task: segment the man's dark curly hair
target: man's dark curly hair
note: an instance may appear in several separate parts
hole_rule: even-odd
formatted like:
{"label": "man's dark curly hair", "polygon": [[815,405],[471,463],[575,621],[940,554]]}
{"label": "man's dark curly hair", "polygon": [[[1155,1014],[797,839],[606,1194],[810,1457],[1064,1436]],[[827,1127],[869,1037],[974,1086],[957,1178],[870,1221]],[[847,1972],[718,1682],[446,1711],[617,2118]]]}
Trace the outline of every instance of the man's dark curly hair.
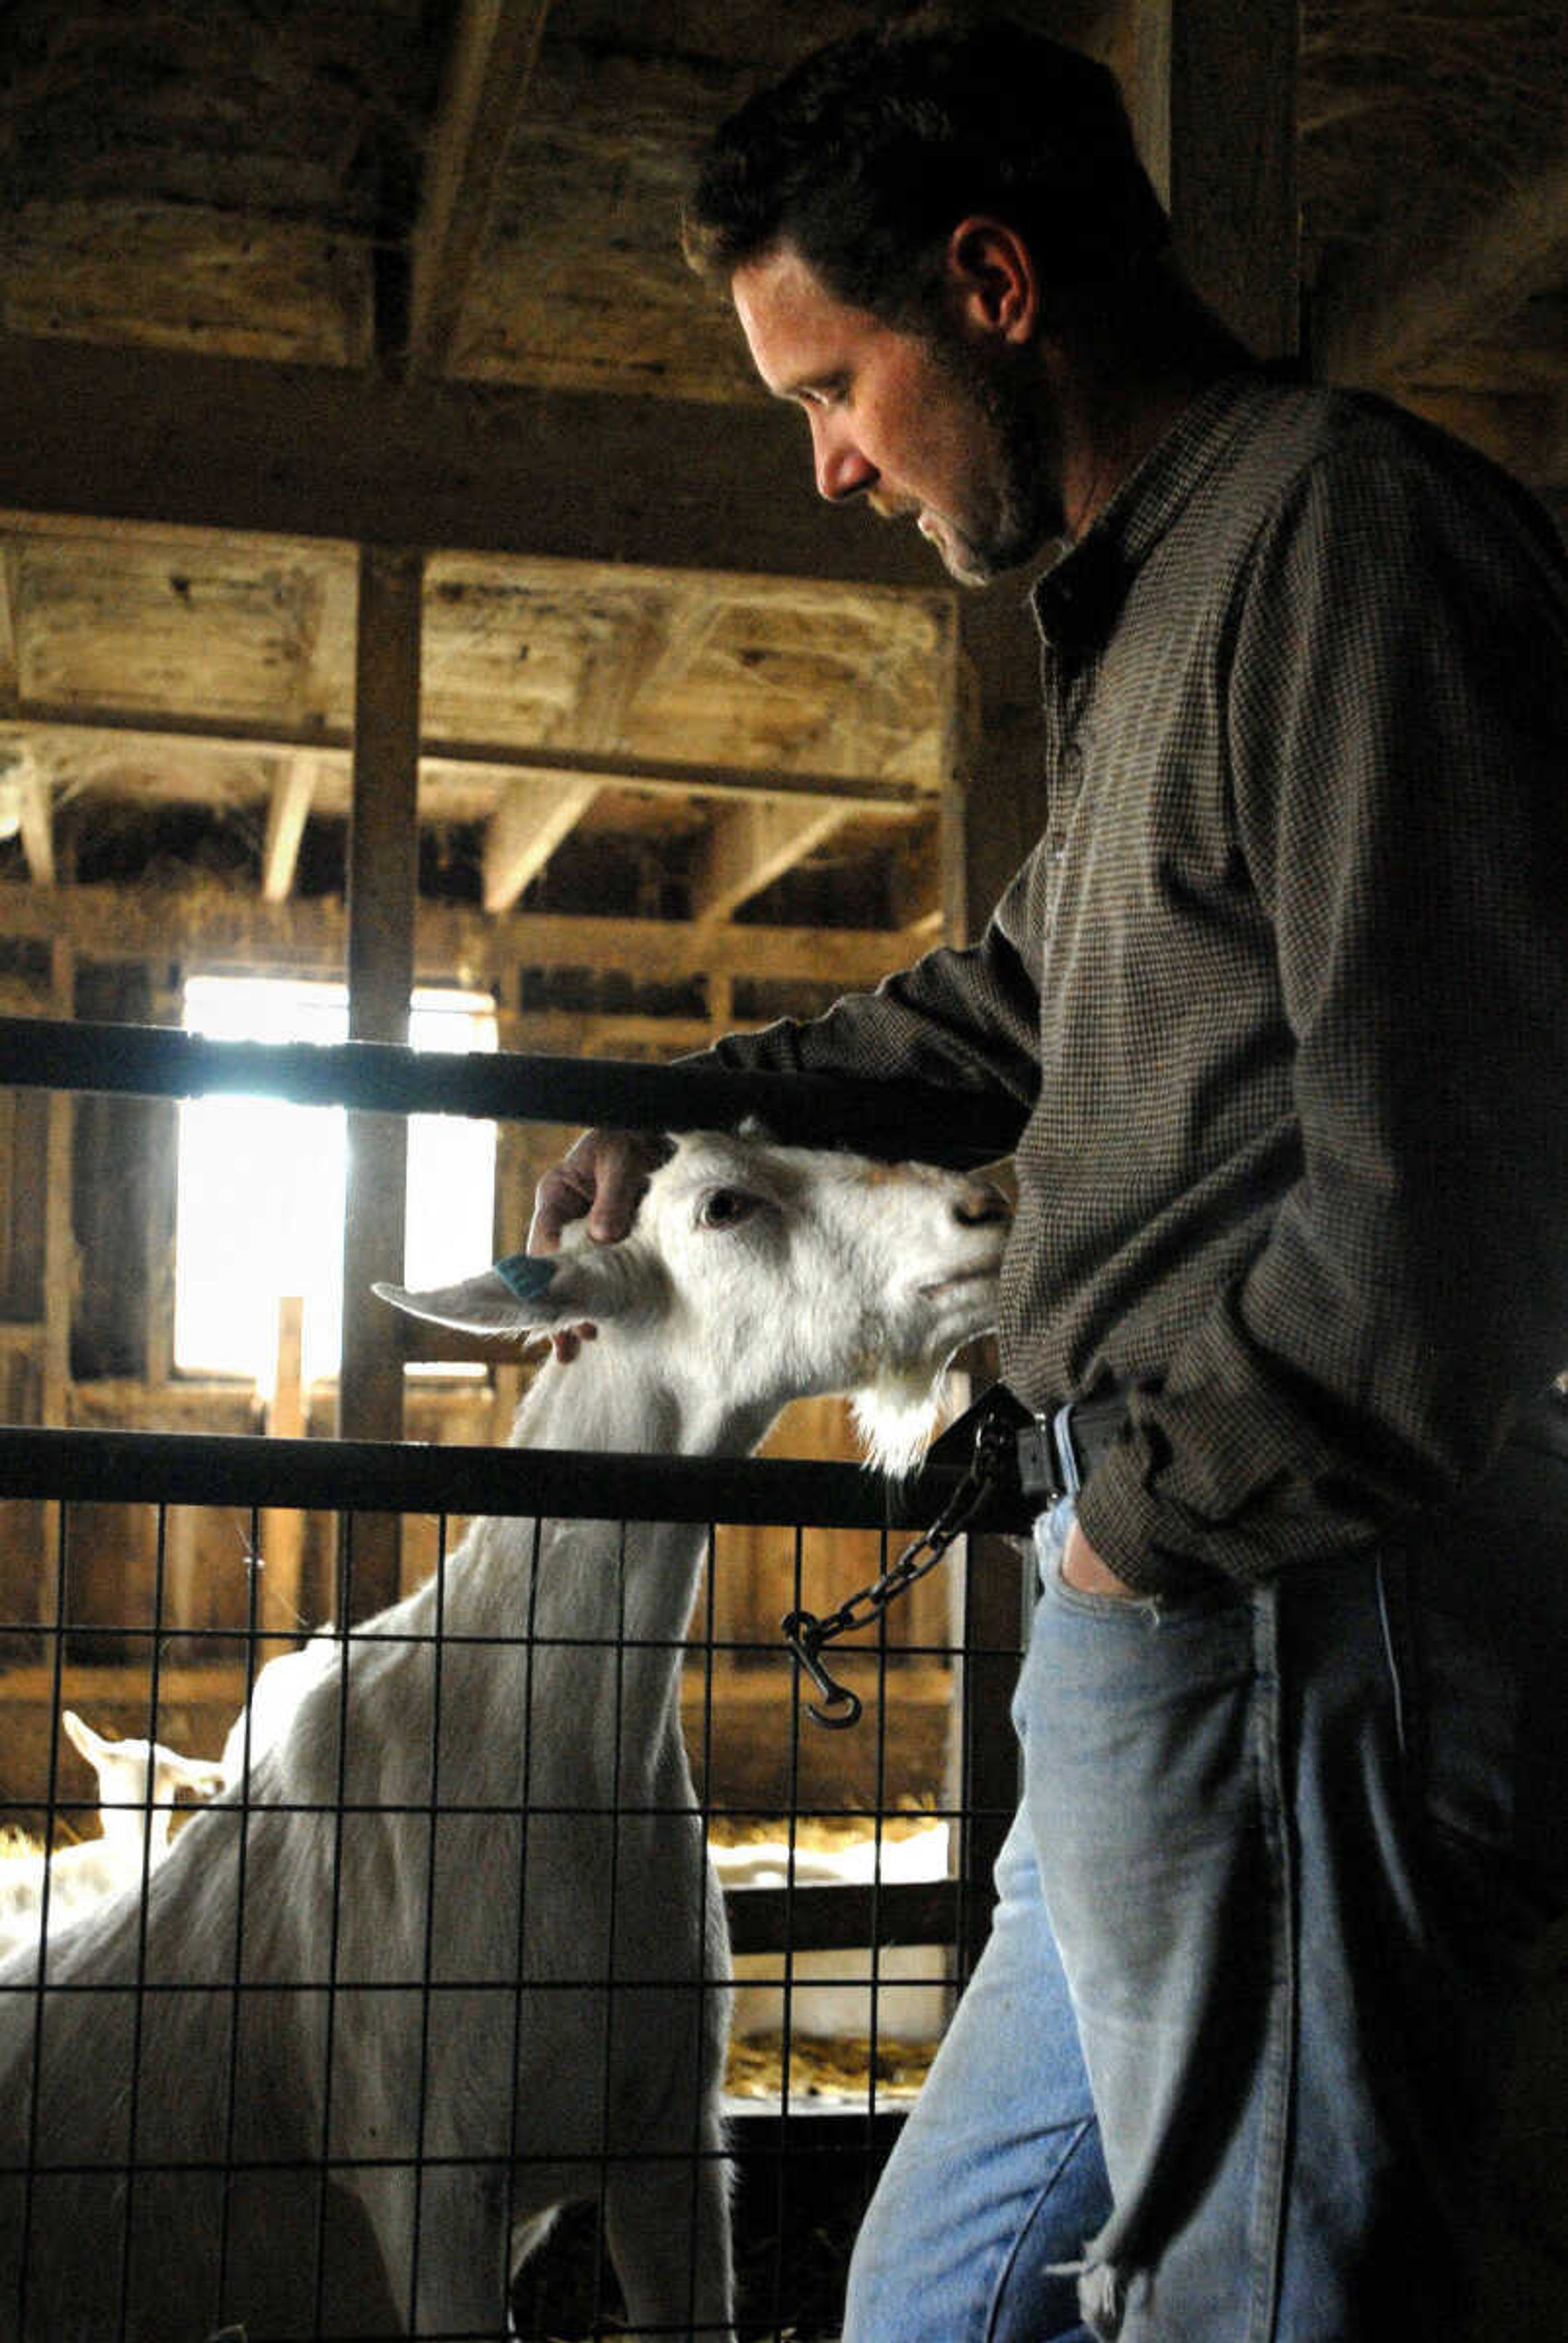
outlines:
{"label": "man's dark curly hair", "polygon": [[1068,290],[1121,277],[1169,246],[1169,224],[1140,161],[1116,83],[1109,69],[1038,33],[1000,17],[940,22],[923,16],[865,29],[809,55],[779,83],[756,93],[716,131],[696,170],[682,228],[687,256],[700,274],[727,285],[736,269],[787,240],[803,255],[836,298],[895,321],[930,311],[950,230],[971,212],[997,216],[1026,236],[1050,286]]}

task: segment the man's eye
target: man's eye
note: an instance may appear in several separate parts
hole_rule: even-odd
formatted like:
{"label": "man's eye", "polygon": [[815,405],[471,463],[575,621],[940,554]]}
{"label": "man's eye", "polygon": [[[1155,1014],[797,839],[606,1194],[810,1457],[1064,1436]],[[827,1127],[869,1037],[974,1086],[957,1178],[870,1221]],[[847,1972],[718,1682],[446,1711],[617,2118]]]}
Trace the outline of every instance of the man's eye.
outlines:
{"label": "man's eye", "polygon": [[749,1217],[756,1208],[756,1199],[743,1192],[731,1189],[721,1189],[712,1192],[703,1200],[699,1212],[699,1225],[710,1228],[724,1228],[733,1226]]}

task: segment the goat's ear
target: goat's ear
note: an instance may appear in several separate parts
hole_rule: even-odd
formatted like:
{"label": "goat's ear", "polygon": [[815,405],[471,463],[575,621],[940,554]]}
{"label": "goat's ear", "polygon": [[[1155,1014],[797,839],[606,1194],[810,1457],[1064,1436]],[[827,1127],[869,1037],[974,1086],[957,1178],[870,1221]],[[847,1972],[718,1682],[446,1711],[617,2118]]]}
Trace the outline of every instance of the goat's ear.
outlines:
{"label": "goat's ear", "polygon": [[61,1723],[68,1737],[82,1755],[91,1764],[95,1764],[99,1757],[106,1754],[108,1745],[73,1711],[67,1709],[61,1712]]}
{"label": "goat's ear", "polygon": [[226,1785],[225,1770],[220,1763],[188,1757],[162,1745],[157,1745],[158,1773],[167,1775],[173,1784],[197,1795],[215,1795]]}
{"label": "goat's ear", "polygon": [[377,1296],[415,1317],[476,1333],[524,1333],[611,1316],[622,1303],[617,1280],[604,1272],[618,1248],[608,1246],[597,1251],[544,1257],[521,1254],[509,1256],[475,1277],[446,1288],[417,1292],[382,1282],[372,1286]]}

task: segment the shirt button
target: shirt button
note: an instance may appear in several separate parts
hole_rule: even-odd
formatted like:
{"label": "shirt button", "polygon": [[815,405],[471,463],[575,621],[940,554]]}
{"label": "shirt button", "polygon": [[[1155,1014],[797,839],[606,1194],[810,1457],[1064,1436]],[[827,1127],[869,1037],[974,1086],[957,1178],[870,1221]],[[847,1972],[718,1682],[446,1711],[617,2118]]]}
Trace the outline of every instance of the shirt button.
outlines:
{"label": "shirt button", "polygon": [[1070,742],[1063,749],[1060,762],[1060,779],[1070,787],[1077,788],[1082,778],[1084,761],[1082,750],[1076,742]]}

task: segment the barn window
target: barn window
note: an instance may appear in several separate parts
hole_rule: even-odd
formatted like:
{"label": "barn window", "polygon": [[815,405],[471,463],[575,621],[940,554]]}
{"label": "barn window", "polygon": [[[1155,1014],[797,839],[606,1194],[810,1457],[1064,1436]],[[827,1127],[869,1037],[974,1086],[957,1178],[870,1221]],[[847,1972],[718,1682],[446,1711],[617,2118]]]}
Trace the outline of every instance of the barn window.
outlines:
{"label": "barn window", "polygon": [[[339,1358],[346,1117],[341,1108],[299,1106],[275,1097],[219,1095],[182,1102],[179,1112],[174,1356],[178,1372],[243,1375],[269,1387],[276,1352],[279,1299],[297,1294],[305,1302],[303,1373],[307,1383],[336,1373]],[[476,1231],[488,1231],[493,1214],[496,1150],[495,1124],[464,1117],[425,1115],[409,1119],[405,1280],[417,1288],[447,1282],[473,1271]],[[347,990],[342,985],[302,980],[202,976],[185,985],[185,1029],[219,1039],[333,1043],[347,1039]],[[496,1013],[490,996],[455,990],[418,990],[413,994],[409,1038],[415,1049],[462,1051],[497,1048]]]}

